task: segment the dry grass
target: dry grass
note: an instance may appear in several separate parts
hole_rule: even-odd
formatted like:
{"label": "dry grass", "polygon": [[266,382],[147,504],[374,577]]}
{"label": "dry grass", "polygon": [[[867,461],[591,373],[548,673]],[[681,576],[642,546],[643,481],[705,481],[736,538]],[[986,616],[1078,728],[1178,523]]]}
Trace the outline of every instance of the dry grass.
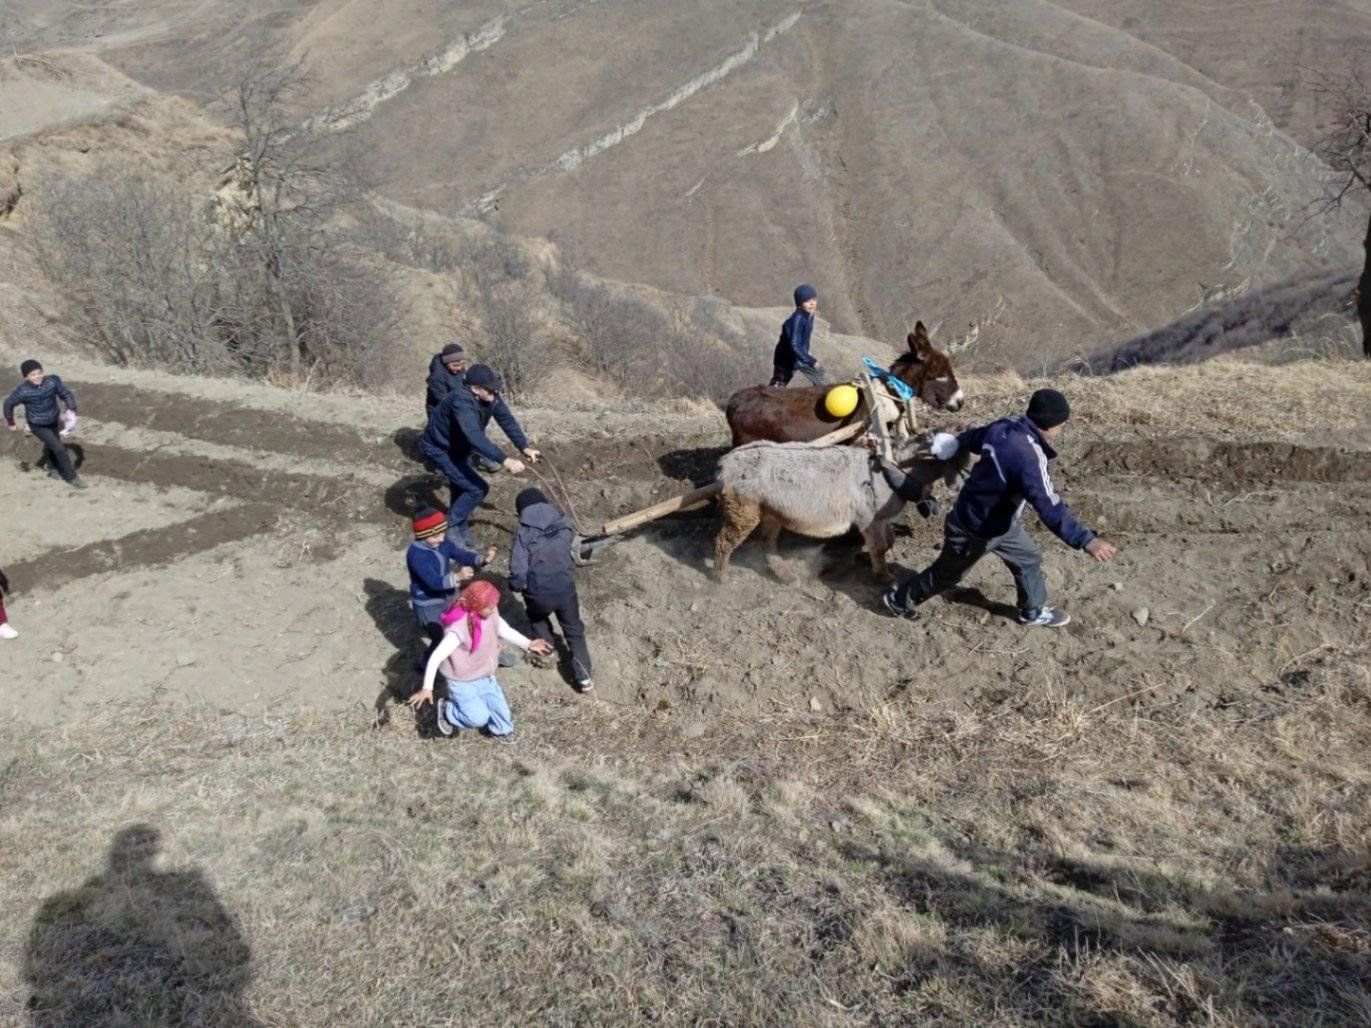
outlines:
{"label": "dry grass", "polygon": [[[666,715],[547,704],[522,709],[525,739],[512,749],[476,739],[422,743],[398,726],[371,732],[355,721],[178,714],[153,708],[113,709],[66,732],[6,730],[0,851],[5,958],[0,973],[0,1020],[17,1020],[32,988],[16,978],[30,948],[39,967],[62,939],[62,989],[36,1023],[66,1024],[59,1011],[109,1011],[119,995],[136,1022],[161,1017],[231,1022],[240,1001],[260,1023],[906,1023],[920,1019],[958,1023],[1365,1023],[1371,1008],[1367,839],[1371,691],[1364,650],[1325,665],[1308,699],[1231,719],[1166,711],[1127,716],[1064,701],[1044,687],[993,709],[934,717],[894,700],[843,721],[792,716],[682,742]],[[96,881],[115,833],[141,823],[160,830],[169,876]],[[212,914],[212,889],[228,918]]]}

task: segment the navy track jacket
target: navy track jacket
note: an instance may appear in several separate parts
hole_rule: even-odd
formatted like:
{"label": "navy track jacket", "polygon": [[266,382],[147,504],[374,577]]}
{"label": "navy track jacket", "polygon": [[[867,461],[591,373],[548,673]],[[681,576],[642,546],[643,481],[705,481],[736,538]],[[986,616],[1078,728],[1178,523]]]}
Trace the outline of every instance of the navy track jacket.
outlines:
{"label": "navy track jacket", "polygon": [[450,540],[445,540],[436,548],[421,540],[416,540],[409,545],[406,554],[406,562],[410,577],[410,600],[417,605],[439,604],[451,599],[456,594],[456,585],[453,575],[454,569],[460,567],[480,567],[485,563],[480,555],[464,549]]}
{"label": "navy track jacket", "polygon": [[801,367],[813,367],[816,362],[809,349],[813,328],[814,316],[797,308],[782,325],[780,336],[773,355],[773,366],[788,368]]}
{"label": "navy track jacket", "polygon": [[486,427],[492,416],[517,449],[522,451],[529,447],[529,442],[518,422],[499,395],[489,404],[479,401],[468,388],[455,388],[432,412],[421,442],[449,455],[453,461],[461,460],[476,452],[497,463],[505,460],[505,454],[486,436]]}
{"label": "navy track jacket", "polygon": [[1044,524],[1068,546],[1081,550],[1095,538],[1095,534],[1083,526],[1057,493],[1049,475],[1048,464],[1057,454],[1026,416],[1013,419],[1004,419],[962,433],[958,438],[960,448],[981,454],[959,494],[952,516],[965,530],[982,539],[995,538],[1007,532],[1026,504],[1032,506]]}

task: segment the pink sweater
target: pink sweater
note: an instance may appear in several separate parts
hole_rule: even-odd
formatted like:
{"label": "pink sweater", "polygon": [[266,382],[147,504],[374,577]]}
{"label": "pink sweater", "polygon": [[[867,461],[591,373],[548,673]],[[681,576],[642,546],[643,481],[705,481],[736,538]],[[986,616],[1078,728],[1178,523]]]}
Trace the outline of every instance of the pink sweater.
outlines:
{"label": "pink sweater", "polygon": [[497,613],[483,620],[480,642],[474,653],[470,651],[470,638],[465,617],[452,624],[431,657],[425,673],[424,688],[432,688],[437,672],[453,682],[467,682],[496,674],[501,639],[527,651],[530,640],[506,624]]}

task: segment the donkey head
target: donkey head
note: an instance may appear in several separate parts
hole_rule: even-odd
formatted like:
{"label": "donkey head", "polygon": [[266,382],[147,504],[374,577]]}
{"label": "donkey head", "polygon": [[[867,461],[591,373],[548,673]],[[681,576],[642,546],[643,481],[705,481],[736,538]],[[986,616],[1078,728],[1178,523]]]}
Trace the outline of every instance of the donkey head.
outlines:
{"label": "donkey head", "polygon": [[964,404],[964,395],[958,384],[949,359],[945,354],[934,348],[922,321],[917,321],[914,331],[907,336],[908,352],[899,356],[889,370],[913,389],[921,400],[932,407],[956,412]]}

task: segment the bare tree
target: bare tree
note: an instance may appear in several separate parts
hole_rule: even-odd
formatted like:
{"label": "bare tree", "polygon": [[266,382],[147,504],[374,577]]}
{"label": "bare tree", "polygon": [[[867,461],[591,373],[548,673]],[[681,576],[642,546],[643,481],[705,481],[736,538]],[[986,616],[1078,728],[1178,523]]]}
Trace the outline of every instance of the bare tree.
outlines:
{"label": "bare tree", "polygon": [[[1323,206],[1325,211],[1341,208],[1350,194],[1361,194],[1366,201],[1371,201],[1371,90],[1357,71],[1344,76],[1322,74],[1315,83],[1315,92],[1329,104],[1332,114],[1331,126],[1315,150],[1336,174],[1333,190]],[[1364,245],[1366,256],[1357,291],[1357,309],[1363,333],[1363,352],[1371,360],[1371,214],[1368,223]]]}
{"label": "bare tree", "polygon": [[141,178],[133,168],[116,168],[98,176],[52,178],[35,199],[36,214],[29,245],[39,269],[62,288],[63,298],[72,306],[80,335],[110,360],[120,364],[147,363],[181,372],[218,372],[230,366],[220,333],[226,299],[217,273],[226,255],[202,205],[165,182]]}
{"label": "bare tree", "polygon": [[300,62],[281,67],[257,66],[241,80],[233,96],[232,110],[240,140],[233,167],[219,195],[231,209],[226,220],[237,244],[243,303],[238,319],[246,334],[276,341],[279,362],[294,383],[305,382],[317,367],[333,364],[355,365],[393,336],[399,320],[399,292],[390,286],[385,271],[336,230],[337,215],[361,199],[363,191],[355,169],[335,153],[326,153],[316,136],[299,130],[299,98],[308,82]]}
{"label": "bare tree", "polygon": [[119,363],[151,363],[174,370],[276,377],[306,387],[316,372],[359,380],[396,341],[405,309],[389,264],[339,231],[340,215],[358,196],[358,185],[295,130],[287,101],[299,82],[288,70],[253,72],[234,94],[241,143],[214,199],[208,202],[179,185],[151,177],[139,168],[106,169],[102,174],[51,180],[34,199],[38,213],[31,243],[39,265],[74,308],[81,337]]}

